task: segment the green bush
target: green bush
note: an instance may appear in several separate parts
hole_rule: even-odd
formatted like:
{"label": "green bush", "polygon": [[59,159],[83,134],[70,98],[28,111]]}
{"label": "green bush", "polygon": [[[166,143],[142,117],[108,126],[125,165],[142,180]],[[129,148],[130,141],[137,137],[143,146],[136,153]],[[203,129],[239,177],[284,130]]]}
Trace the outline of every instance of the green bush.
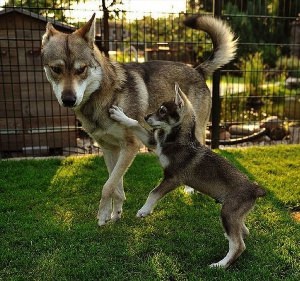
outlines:
{"label": "green bush", "polygon": [[241,58],[240,63],[240,68],[243,73],[244,80],[245,86],[246,91],[251,95],[258,95],[261,91],[261,85],[263,85],[266,79],[266,74],[264,69],[264,65],[263,61],[262,52],[257,52],[253,54],[249,54],[246,58]]}
{"label": "green bush", "polygon": [[285,56],[278,59],[276,63],[276,68],[279,70],[281,70],[287,73],[288,76],[296,77],[300,77],[300,62],[299,58],[293,56],[289,57]]}

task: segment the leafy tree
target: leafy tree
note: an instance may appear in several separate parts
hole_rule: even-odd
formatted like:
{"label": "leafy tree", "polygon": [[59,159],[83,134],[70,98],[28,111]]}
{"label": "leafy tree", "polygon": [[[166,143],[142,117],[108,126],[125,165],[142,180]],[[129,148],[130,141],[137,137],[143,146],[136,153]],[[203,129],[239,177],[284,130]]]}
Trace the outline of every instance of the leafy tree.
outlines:
{"label": "leafy tree", "polygon": [[[111,18],[112,14],[110,13],[111,8],[115,6],[117,4],[122,4],[122,0],[112,0],[108,1],[102,0],[101,3],[102,3],[103,19],[103,51],[106,57],[109,57],[109,18]],[[114,10],[115,15],[118,15],[119,11],[118,10]]]}
{"label": "leafy tree", "polygon": [[200,13],[204,11],[208,12],[212,12],[213,10],[213,0],[187,0],[187,13]]}
{"label": "leafy tree", "polygon": [[[50,16],[50,17],[54,16],[56,20],[63,22],[67,22],[67,19],[65,15],[65,11],[70,10],[72,5],[81,1],[86,1],[84,0],[8,0],[6,6],[7,7],[19,7],[44,16]],[[113,9],[116,4],[122,4],[122,0],[102,0],[100,6],[103,12],[103,20],[104,30],[103,35],[104,33],[103,48],[104,52],[108,57],[109,28],[108,21],[113,15],[118,15],[119,10]],[[112,9],[114,13],[111,13]]]}
{"label": "leafy tree", "polygon": [[275,67],[276,58],[280,55],[285,55],[289,51],[285,48],[279,47],[279,44],[288,44],[290,40],[290,27],[291,17],[296,17],[300,7],[300,2],[291,0],[256,0],[246,1],[226,0],[223,7],[224,11],[223,13],[225,17],[230,18],[230,23],[239,38],[240,46],[238,50],[238,57],[246,57],[248,53],[252,53],[261,52],[264,62],[270,67]]}
{"label": "leafy tree", "polygon": [[124,28],[128,30],[130,34],[130,38],[127,38],[128,44],[133,45],[138,49],[138,48],[143,50],[157,47],[157,43],[168,43],[167,47],[170,48],[171,58],[173,60],[187,61],[191,63],[197,61],[207,54],[211,52],[211,39],[203,32],[196,31],[186,27],[182,24],[185,17],[185,14],[171,14],[167,17],[163,17],[155,19],[150,16],[146,16],[142,19],[138,19],[133,22],[128,23],[124,23]]}
{"label": "leafy tree", "polygon": [[66,10],[71,8],[69,7],[77,0],[8,0],[6,6],[20,7],[21,8],[28,10],[37,14],[43,15],[45,16],[53,14],[56,19],[63,22],[66,22],[66,18],[64,14],[65,9]]}

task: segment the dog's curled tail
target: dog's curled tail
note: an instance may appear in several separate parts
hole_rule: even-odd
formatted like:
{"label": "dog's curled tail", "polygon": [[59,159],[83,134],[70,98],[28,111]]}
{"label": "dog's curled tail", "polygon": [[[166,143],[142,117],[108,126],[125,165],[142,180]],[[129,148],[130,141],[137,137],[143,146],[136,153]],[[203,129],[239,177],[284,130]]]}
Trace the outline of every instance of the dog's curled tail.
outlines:
{"label": "dog's curled tail", "polygon": [[235,37],[229,26],[223,21],[219,19],[208,16],[200,16],[196,16],[188,17],[184,22],[185,25],[194,29],[202,30],[208,33],[212,40],[213,44],[214,51],[210,58],[197,66],[196,69],[200,69],[207,75],[211,74],[217,69],[231,61],[234,57],[236,53],[237,45],[237,40],[233,38]]}

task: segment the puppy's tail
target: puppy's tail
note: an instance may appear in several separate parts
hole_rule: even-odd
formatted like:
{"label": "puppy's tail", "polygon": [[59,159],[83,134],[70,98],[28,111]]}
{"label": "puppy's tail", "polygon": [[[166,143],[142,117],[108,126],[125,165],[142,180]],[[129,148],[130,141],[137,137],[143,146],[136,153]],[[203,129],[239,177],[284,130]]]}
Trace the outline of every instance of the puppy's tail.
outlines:
{"label": "puppy's tail", "polygon": [[205,75],[209,75],[213,73],[217,69],[231,61],[234,57],[236,52],[237,46],[237,40],[234,39],[234,35],[229,26],[223,21],[219,19],[208,16],[193,16],[187,18],[184,22],[185,25],[194,29],[202,30],[208,33],[212,40],[214,49],[213,53],[210,58],[197,66],[196,69],[203,71]]}
{"label": "puppy's tail", "polygon": [[255,196],[258,197],[264,197],[266,195],[266,191],[261,188],[256,182],[252,183],[255,185],[253,186],[255,190]]}

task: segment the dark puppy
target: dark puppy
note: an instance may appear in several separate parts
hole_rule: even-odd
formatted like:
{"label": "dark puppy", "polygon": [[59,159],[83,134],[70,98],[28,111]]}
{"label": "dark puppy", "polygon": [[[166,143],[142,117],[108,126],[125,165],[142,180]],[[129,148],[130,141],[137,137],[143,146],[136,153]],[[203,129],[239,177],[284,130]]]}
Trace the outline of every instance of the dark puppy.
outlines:
{"label": "dark puppy", "polygon": [[121,108],[114,106],[110,109],[111,118],[119,122],[126,127],[130,127],[136,136],[140,138],[145,145],[154,149],[159,158],[161,164],[164,169],[164,178],[160,184],[154,189],[150,193],[145,204],[137,213],[137,217],[144,217],[150,214],[159,200],[166,194],[181,185],[188,185],[199,191],[212,197],[222,204],[221,217],[222,221],[229,243],[229,250],[227,254],[223,259],[216,263],[211,264],[212,267],[227,267],[233,263],[242,253],[246,249],[243,238],[250,233],[244,223],[245,217],[254,205],[256,198],[261,197],[265,195],[265,191],[259,187],[256,183],[251,182],[247,177],[226,160],[199,143],[195,135],[195,116],[193,108],[188,100],[177,84],[175,86],[176,95],[174,101],[164,102],[156,112],[145,117],[146,122],[155,130],[150,132],[141,126],[137,121],[126,116]]}

